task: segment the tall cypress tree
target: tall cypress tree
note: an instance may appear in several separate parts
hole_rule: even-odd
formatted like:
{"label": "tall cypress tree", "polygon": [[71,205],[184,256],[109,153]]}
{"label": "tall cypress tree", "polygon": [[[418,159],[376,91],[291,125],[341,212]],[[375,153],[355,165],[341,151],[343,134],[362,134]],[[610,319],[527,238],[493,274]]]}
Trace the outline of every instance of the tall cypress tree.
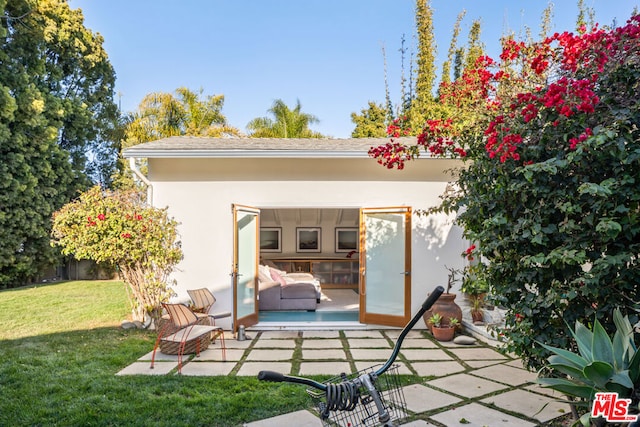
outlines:
{"label": "tall cypress tree", "polygon": [[430,4],[430,0],[416,0],[416,15],[415,13],[418,46],[416,74],[415,95],[418,110],[422,110],[425,106],[433,101],[433,89],[436,77],[435,68],[436,44],[433,32],[433,12]]}

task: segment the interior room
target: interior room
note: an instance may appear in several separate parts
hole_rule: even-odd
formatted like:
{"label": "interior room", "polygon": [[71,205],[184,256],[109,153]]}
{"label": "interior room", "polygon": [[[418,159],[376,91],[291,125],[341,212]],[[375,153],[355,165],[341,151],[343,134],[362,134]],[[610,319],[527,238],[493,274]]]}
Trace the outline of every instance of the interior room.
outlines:
{"label": "interior room", "polygon": [[301,274],[306,272],[312,276],[318,289],[318,301],[314,309],[291,309],[284,300],[280,306],[268,306],[265,297],[260,308],[260,322],[333,322],[358,321],[359,305],[358,287],[359,281],[359,208],[260,208],[260,263],[286,272],[285,279],[291,282],[297,280],[303,282],[311,277]]}

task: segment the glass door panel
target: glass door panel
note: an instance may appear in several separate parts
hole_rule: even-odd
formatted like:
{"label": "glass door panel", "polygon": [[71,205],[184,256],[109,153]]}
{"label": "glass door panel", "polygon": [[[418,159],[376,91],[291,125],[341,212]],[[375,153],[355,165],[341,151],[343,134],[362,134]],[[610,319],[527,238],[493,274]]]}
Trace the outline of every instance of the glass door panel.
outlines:
{"label": "glass door panel", "polygon": [[233,205],[235,226],[234,241],[234,269],[233,273],[234,283],[234,332],[240,324],[250,326],[257,323],[258,319],[257,291],[257,271],[259,252],[259,210],[245,206]]}
{"label": "glass door panel", "polygon": [[360,312],[361,322],[397,326],[402,326],[410,319],[410,288],[411,284],[410,275],[411,249],[410,244],[411,222],[411,208],[382,208],[380,209],[361,209],[361,216],[361,264],[361,293],[360,300],[361,308]]}

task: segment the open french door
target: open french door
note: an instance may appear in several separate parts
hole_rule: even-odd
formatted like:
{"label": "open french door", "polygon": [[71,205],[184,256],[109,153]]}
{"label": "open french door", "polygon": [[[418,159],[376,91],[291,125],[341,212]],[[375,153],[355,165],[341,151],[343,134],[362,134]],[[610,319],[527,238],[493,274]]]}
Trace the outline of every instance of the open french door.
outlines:
{"label": "open french door", "polygon": [[260,209],[233,204],[234,235],[233,268],[232,274],[233,280],[233,332],[237,331],[239,325],[250,326],[258,323],[258,304],[257,300],[258,278],[259,244],[259,231]]}
{"label": "open french door", "polygon": [[403,326],[410,320],[411,314],[411,207],[392,207],[390,208],[361,208],[360,214],[360,322],[391,326]]}

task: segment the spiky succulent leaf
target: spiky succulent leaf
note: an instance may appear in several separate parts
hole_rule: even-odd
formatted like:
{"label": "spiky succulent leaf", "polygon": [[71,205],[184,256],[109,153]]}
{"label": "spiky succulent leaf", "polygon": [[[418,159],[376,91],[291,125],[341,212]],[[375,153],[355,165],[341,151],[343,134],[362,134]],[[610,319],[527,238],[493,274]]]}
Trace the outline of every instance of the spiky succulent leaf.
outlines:
{"label": "spiky succulent leaf", "polygon": [[583,368],[577,368],[574,366],[563,362],[567,359],[555,355],[548,358],[549,362],[548,367],[556,370],[570,377],[575,378],[584,378]]}
{"label": "spiky succulent leaf", "polygon": [[[633,389],[634,385],[632,381],[629,376],[629,370],[625,370],[620,372],[616,372],[611,378],[611,383],[618,384],[626,389],[625,393],[618,393],[624,395],[628,394],[630,389]],[[612,391],[619,391],[617,390],[611,390],[608,384],[607,386],[607,390]]]}
{"label": "spiky succulent leaf", "polygon": [[[611,364],[604,362],[598,361],[594,361],[585,367],[583,371],[584,378],[585,378],[594,383],[598,388],[603,389],[607,383],[611,379],[615,372],[614,368]],[[576,378],[576,380],[581,380],[581,378]]]}
{"label": "spiky succulent leaf", "polygon": [[578,346],[579,351],[581,356],[589,362],[593,361],[592,347],[593,339],[593,333],[580,322],[576,321],[575,328],[575,332],[571,332]]}
{"label": "spiky succulent leaf", "polygon": [[570,380],[562,378],[537,378],[536,382],[544,387],[551,388],[567,395],[585,399],[592,399],[595,394],[594,388],[574,382]]}
{"label": "spiky succulent leaf", "polygon": [[565,361],[555,360],[554,359],[554,363],[562,363],[569,366],[572,366],[579,369],[583,369],[590,362],[582,357],[578,355],[567,350],[547,345],[543,343],[538,343],[542,346],[556,355],[562,357]]}
{"label": "spiky succulent leaf", "polygon": [[612,366],[616,364],[613,355],[613,346],[610,338],[601,323],[596,319],[593,330],[592,337],[592,350],[593,360],[596,361],[605,362]]}

